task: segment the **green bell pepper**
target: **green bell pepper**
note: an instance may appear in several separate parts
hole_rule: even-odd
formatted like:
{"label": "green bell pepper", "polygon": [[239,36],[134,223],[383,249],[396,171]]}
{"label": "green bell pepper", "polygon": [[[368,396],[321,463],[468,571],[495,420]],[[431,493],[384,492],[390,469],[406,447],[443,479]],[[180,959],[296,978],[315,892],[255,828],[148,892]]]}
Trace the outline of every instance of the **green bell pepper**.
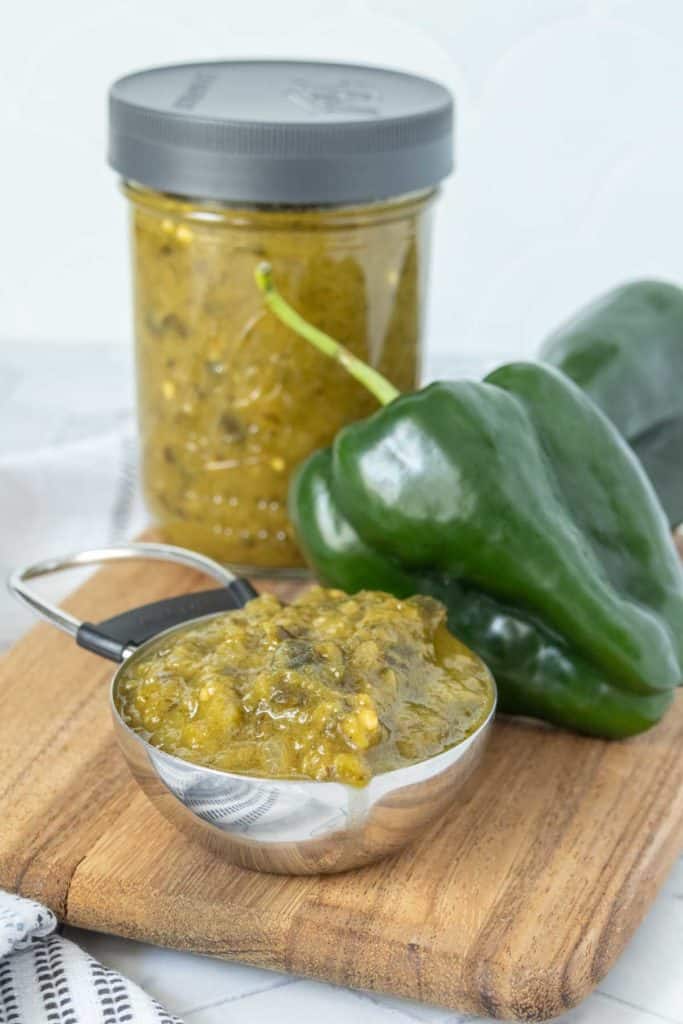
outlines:
{"label": "green bell pepper", "polygon": [[615,289],[587,306],[551,335],[541,347],[540,358],[559,368],[584,389],[609,417],[635,450],[653,484],[672,526],[683,522],[683,290],[675,285],[657,281],[635,281]]}
{"label": "green bell pepper", "polygon": [[324,582],[349,591],[372,587],[403,595],[425,591],[445,601],[452,630],[487,661],[497,680],[502,710],[541,718],[594,735],[621,738],[641,731],[660,719],[681,679],[683,662],[683,574],[659,503],[639,463],[607,417],[561,372],[539,364],[513,364],[497,370],[483,382],[435,383],[413,394],[399,395],[391,385],[338,344],[302,320],[274,290],[267,272],[259,277],[269,309],[372,389],[384,407],[368,419],[342,429],[330,449],[315,454],[302,465],[291,486],[290,513],[306,556]]}

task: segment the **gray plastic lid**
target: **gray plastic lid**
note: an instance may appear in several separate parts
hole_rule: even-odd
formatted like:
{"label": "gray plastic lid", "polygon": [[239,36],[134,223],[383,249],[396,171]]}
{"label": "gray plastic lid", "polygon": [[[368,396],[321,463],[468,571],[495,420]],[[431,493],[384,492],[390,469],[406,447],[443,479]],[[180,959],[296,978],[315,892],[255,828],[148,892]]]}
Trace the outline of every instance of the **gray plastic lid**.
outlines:
{"label": "gray plastic lid", "polygon": [[185,196],[243,203],[314,205],[368,202],[433,187],[451,171],[453,159],[453,99],[448,89],[431,80],[382,68],[328,63],[268,61],[229,61],[153,68],[120,78],[110,89],[109,162],[125,179],[159,191]]}

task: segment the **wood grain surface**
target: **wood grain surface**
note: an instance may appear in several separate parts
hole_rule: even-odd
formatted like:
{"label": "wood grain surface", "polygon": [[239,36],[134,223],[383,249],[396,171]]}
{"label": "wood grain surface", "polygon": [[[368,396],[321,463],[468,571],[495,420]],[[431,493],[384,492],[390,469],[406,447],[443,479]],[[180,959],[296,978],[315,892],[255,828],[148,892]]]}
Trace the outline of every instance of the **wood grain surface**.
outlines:
{"label": "wood grain surface", "polygon": [[[71,924],[363,988],[380,990],[483,1015],[532,1020],[546,1020],[578,1002],[598,983],[636,927],[683,844],[683,701],[679,698],[662,724],[638,739],[617,743],[592,740],[522,721],[498,720],[481,774],[449,816],[399,857],[356,872],[322,878],[288,878],[260,875],[229,866],[175,832],[135,786],[115,745],[110,726],[107,683],[113,668],[49,627],[40,624],[13,649],[0,666],[0,886],[43,900]],[[204,580],[181,568],[130,563],[102,570],[68,602],[75,614],[95,620],[139,603],[207,585]]]}

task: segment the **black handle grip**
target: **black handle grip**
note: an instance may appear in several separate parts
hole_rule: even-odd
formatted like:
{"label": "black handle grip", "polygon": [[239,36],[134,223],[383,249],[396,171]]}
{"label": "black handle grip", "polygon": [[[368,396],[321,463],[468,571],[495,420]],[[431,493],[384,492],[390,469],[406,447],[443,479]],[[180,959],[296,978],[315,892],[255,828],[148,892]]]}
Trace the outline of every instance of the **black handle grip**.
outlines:
{"label": "black handle grip", "polygon": [[179,596],[141,606],[113,617],[98,624],[83,622],[76,635],[77,644],[87,649],[116,662],[122,661],[126,651],[141,644],[167,629],[202,616],[241,608],[259,593],[245,579],[236,579],[226,587]]}

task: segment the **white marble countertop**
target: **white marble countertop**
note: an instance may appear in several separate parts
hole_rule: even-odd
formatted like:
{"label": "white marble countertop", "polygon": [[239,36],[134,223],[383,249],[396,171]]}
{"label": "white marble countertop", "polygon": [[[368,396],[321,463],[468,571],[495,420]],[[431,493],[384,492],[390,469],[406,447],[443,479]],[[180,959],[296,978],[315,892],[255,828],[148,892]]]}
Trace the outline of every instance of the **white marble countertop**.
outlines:
{"label": "white marble countertop", "polygon": [[[130,368],[127,351],[113,347],[16,345],[0,342],[0,496],[0,569],[70,548],[78,509],[69,510],[69,489],[51,483],[55,512],[50,508],[35,510],[36,494],[21,472],[24,459],[39,459],[51,472],[56,465],[73,466],[87,444],[95,482],[104,474],[94,452],[117,452],[116,463],[110,463],[114,486],[102,498],[101,514],[77,529],[83,544],[109,543],[117,534],[128,535],[141,523],[142,510],[131,488],[131,449],[128,442],[131,404]],[[362,993],[321,983],[74,929],[65,932],[103,962],[133,979],[189,1024],[221,1024],[276,1019],[281,1024],[325,1019],[326,1024],[345,1024],[352,1017],[361,1024],[407,1024],[411,1021],[452,1022],[474,1020],[448,1011],[377,994]],[[584,1004],[558,1019],[574,1024],[683,1024],[683,863],[681,859],[619,961]],[[7,646],[30,625],[30,618],[4,595],[0,596],[0,646]]]}

